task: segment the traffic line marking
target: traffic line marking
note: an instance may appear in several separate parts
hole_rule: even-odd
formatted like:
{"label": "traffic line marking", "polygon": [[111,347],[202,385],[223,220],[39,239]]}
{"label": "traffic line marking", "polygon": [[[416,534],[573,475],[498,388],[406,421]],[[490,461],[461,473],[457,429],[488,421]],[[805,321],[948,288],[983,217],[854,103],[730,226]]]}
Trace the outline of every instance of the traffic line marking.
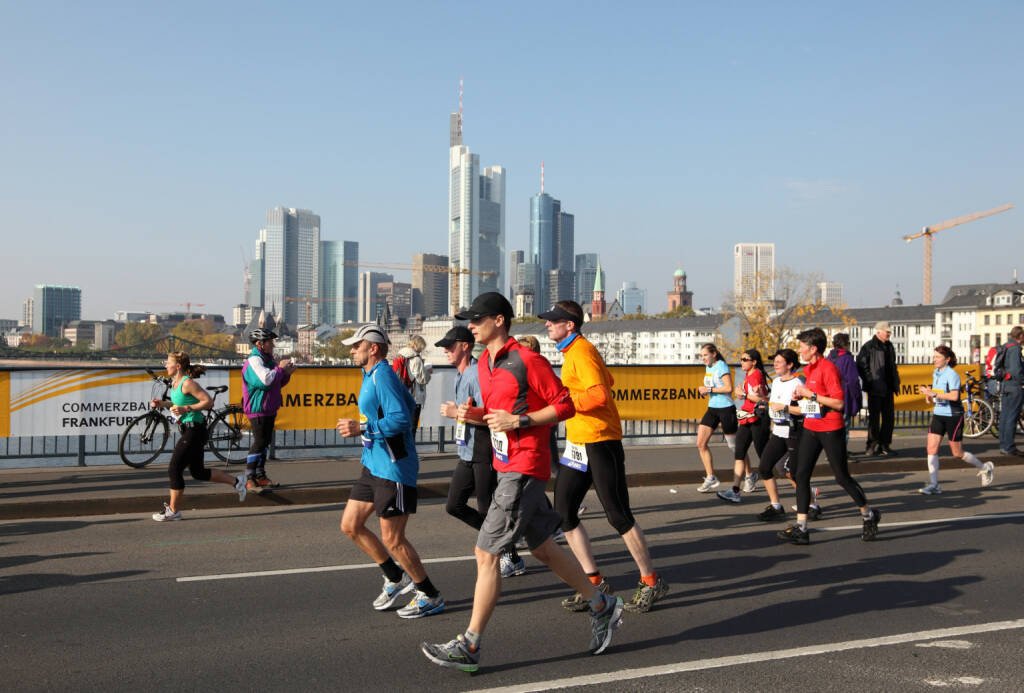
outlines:
{"label": "traffic line marking", "polygon": [[146,544],[146,546],[153,547],[162,547],[178,545],[218,543],[244,541],[261,540],[269,538],[265,536],[249,536],[247,537],[231,537],[187,540],[173,541],[157,542]]}
{"label": "traffic line marking", "polygon": [[[1008,519],[1024,517],[1024,513],[1006,513],[1004,514],[994,514],[938,519],[892,522],[884,522],[879,524],[879,528],[888,527],[899,527],[962,522],[983,521],[997,519]],[[861,525],[849,525],[851,526],[829,527],[814,527],[815,531],[847,531],[857,529],[861,529]]]}
{"label": "traffic line marking", "polygon": [[681,662],[673,664],[615,671],[606,673],[542,681],[511,686],[477,690],[470,693],[524,693],[563,688],[572,688],[591,685],[606,685],[616,682],[763,662],[867,648],[904,644],[919,641],[1024,628],[1024,618],[975,625],[914,632],[880,637],[787,649]]}
{"label": "traffic line marking", "polygon": [[[176,582],[191,582],[260,577],[326,572],[379,568],[376,563],[357,564],[274,570],[239,573],[182,577],[176,578]],[[475,555],[463,556],[422,559],[422,564],[434,564],[465,561],[475,561]]]}

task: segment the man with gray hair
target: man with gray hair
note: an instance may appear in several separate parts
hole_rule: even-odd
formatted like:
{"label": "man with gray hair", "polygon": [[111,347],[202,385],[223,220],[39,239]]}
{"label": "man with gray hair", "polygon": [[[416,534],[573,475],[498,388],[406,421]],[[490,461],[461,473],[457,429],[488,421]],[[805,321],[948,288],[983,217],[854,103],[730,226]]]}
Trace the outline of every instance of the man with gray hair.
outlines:
{"label": "man with gray hair", "polygon": [[896,454],[891,449],[894,426],[894,396],[899,390],[900,380],[896,364],[895,350],[891,342],[891,328],[889,322],[881,321],[875,324],[875,336],[863,345],[856,360],[858,372],[863,383],[863,389],[868,394],[869,432],[865,453],[882,457],[892,457]]}

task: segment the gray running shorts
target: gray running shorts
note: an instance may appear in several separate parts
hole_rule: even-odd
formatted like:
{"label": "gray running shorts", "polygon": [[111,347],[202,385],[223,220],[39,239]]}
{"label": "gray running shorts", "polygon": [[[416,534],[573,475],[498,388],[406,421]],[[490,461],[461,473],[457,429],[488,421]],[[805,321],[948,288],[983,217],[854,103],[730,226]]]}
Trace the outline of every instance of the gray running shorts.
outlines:
{"label": "gray running shorts", "polygon": [[550,505],[545,495],[546,482],[530,476],[515,472],[497,472],[497,484],[488,511],[478,535],[477,547],[493,555],[498,555],[524,537],[530,550],[537,548],[547,539],[552,536],[561,523],[561,516]]}

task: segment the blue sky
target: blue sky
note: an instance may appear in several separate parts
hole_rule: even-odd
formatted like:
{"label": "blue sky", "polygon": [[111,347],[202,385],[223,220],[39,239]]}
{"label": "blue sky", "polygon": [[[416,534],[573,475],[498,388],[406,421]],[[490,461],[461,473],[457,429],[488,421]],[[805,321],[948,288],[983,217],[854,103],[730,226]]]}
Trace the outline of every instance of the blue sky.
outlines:
{"label": "blue sky", "polygon": [[[0,71],[6,99],[0,113],[0,198],[4,211],[5,260],[0,278],[0,317],[15,318],[36,283],[71,284],[83,288],[83,318],[107,318],[117,309],[164,309],[189,301],[227,315],[241,299],[242,265],[270,206],[309,207],[322,216],[322,239],[360,240],[362,260],[408,263],[415,252],[447,252],[447,117],[457,106],[459,76],[465,78],[465,142],[486,164],[508,167],[507,251],[527,246],[529,197],[539,191],[540,161],[546,161],[546,189],[576,216],[576,252],[600,252],[611,290],[632,279],[648,290],[648,310],[663,310],[673,271],[683,265],[698,306],[717,305],[731,286],[734,242],[775,242],[777,264],[842,282],[850,305],[885,305],[898,284],[907,303],[921,302],[921,246],[901,238],[945,219],[1010,203],[1022,204],[1022,4],[1018,2],[796,3],[521,3],[507,4],[397,2],[375,6],[335,3],[59,3],[0,2]],[[935,242],[935,298],[954,282],[1008,281],[1019,267],[1024,208],[940,233]]]}

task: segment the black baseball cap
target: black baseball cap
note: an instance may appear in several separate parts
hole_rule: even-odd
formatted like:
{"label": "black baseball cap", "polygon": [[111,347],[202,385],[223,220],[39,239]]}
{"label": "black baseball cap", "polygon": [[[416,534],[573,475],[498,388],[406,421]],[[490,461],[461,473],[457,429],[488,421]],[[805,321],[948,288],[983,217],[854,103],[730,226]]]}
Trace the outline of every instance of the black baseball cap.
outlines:
{"label": "black baseball cap", "polygon": [[473,320],[481,317],[499,315],[504,315],[509,322],[515,314],[512,306],[505,296],[497,292],[487,292],[478,296],[473,300],[472,304],[467,310],[457,314],[455,318],[459,320]]}
{"label": "black baseball cap", "polygon": [[559,305],[555,304],[547,311],[538,315],[538,318],[551,321],[560,321],[564,320],[576,323],[580,323],[580,316],[575,315]]}
{"label": "black baseball cap", "polygon": [[435,346],[447,348],[458,342],[464,342],[472,346],[475,342],[473,334],[469,329],[463,326],[455,326],[449,330],[441,340],[435,342]]}

